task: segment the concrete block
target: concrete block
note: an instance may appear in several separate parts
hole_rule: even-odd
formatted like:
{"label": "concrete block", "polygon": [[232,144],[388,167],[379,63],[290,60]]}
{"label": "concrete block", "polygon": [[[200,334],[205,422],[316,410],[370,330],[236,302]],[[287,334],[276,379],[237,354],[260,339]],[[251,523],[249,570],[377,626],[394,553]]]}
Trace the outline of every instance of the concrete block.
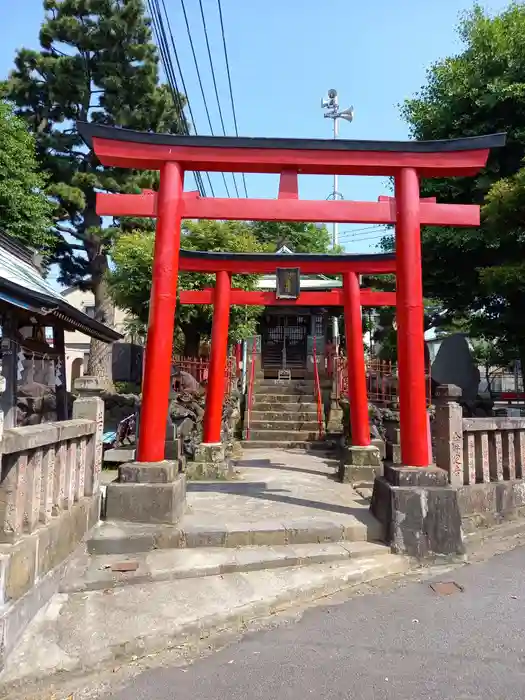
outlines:
{"label": "concrete block", "polygon": [[299,521],[286,521],[284,524],[287,544],[300,544],[316,542],[336,542],[343,539],[343,526],[332,521],[310,523],[298,520]]}
{"label": "concrete block", "polygon": [[198,460],[200,461],[187,461],[186,466],[185,473],[188,480],[218,480],[216,479],[227,480],[233,476],[233,470],[230,461],[226,460],[221,462],[206,462]]}
{"label": "concrete block", "polygon": [[[287,541],[287,531],[285,525],[277,521],[267,521],[261,520],[256,523],[252,523],[247,526],[249,537],[248,543],[252,545],[284,545]],[[236,530],[228,533],[228,542],[229,546],[242,546],[242,530],[237,526]],[[239,543],[234,545],[234,542]]]}
{"label": "concrete block", "polygon": [[208,444],[202,443],[195,449],[194,461],[206,463],[223,462],[225,459],[225,452],[224,447],[221,443],[215,444]]}
{"label": "concrete block", "polygon": [[177,461],[173,461],[163,460],[164,461],[147,463],[143,462],[136,462],[126,463],[119,466],[119,475],[118,479],[119,483],[127,483],[144,484],[148,483],[157,484],[166,484],[174,482],[178,479],[179,467]]}
{"label": "concrete block", "polygon": [[[457,489],[450,486],[432,484],[430,479],[421,478],[422,485],[396,485],[391,481],[396,479],[402,483],[414,477],[403,479],[387,470],[384,477],[376,477],[370,510],[382,525],[384,538],[391,545],[392,551],[422,559],[434,554],[447,555],[462,555],[465,551],[462,524]],[[420,469],[421,473],[430,470]]]}
{"label": "concrete block", "polygon": [[100,504],[99,496],[95,498],[87,498],[75,503],[69,511],[65,511],[55,518],[45,527],[41,528],[38,532],[38,545],[37,572],[39,577],[43,576],[63,562],[75,549],[85,536],[91,527],[94,519],[93,513]]}
{"label": "concrete block", "polygon": [[183,541],[188,548],[207,547],[222,547],[226,546],[226,540],[227,534],[224,528],[220,526],[215,528],[212,526],[186,526],[183,530]]}
{"label": "concrete block", "polygon": [[231,457],[233,459],[241,459],[243,455],[243,451],[241,442],[237,440],[234,440],[232,444]]}
{"label": "concrete block", "polygon": [[358,446],[352,446],[344,448],[339,467],[339,478],[342,483],[354,483],[373,482],[376,476],[381,475],[383,470],[383,465],[379,449],[374,444],[366,447]]}
{"label": "concrete block", "polygon": [[380,438],[375,438],[371,440],[371,446],[375,447],[379,450],[381,459],[385,459],[386,457],[386,446],[385,441]]}
{"label": "concrete block", "polygon": [[16,601],[32,588],[35,582],[37,573],[37,562],[38,538],[36,534],[32,534],[24,537],[14,544],[3,546],[0,552],[8,554],[9,558],[6,565],[4,585],[4,601]]}
{"label": "concrete block", "polygon": [[394,486],[431,487],[443,487],[448,485],[448,475],[445,470],[435,467],[414,467],[392,466],[385,467],[385,476],[388,482]]}
{"label": "concrete block", "polygon": [[148,523],[166,523],[175,524],[184,513],[186,504],[186,476],[179,474],[176,480],[170,483],[125,483],[113,482],[107,486],[106,497],[106,517],[110,519]]}

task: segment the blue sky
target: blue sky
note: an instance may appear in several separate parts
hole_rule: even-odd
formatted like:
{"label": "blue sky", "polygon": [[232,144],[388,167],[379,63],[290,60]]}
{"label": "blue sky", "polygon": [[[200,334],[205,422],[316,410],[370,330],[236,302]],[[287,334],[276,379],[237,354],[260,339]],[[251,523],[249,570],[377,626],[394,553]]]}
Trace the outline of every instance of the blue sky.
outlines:
{"label": "blue sky", "polygon": [[[424,82],[426,69],[437,59],[458,52],[460,46],[455,30],[460,13],[472,6],[471,0],[395,0],[370,0],[363,2],[346,0],[222,0],[227,42],[240,136],[327,138],[331,136],[332,121],[323,118],[320,101],[330,87],[338,90],[342,107],[355,106],[354,123],[340,122],[341,139],[407,139],[407,128],[400,118],[398,104],[418,90]],[[2,16],[3,29],[0,47],[0,76],[5,76],[11,68],[16,47],[37,47],[39,27],[43,16],[42,0],[2,1],[10,7]],[[179,0],[165,0],[180,58],[198,132],[209,133]],[[227,132],[233,133],[216,0],[203,0]],[[191,29],[215,132],[221,132],[197,0],[186,0]],[[346,178],[341,179],[339,189],[345,199],[375,200],[379,194],[389,193],[387,183],[379,178]],[[368,250],[378,242],[378,231],[363,232],[361,226],[355,226],[353,236],[343,232],[353,227],[341,226],[341,241],[350,253]],[[323,200],[331,193],[332,185],[330,177],[304,176],[300,182],[300,197]],[[246,175],[249,196],[276,197],[277,177],[268,175]],[[226,196],[220,175],[212,174],[216,196]],[[501,11],[509,2],[493,0],[484,5],[491,11]]]}

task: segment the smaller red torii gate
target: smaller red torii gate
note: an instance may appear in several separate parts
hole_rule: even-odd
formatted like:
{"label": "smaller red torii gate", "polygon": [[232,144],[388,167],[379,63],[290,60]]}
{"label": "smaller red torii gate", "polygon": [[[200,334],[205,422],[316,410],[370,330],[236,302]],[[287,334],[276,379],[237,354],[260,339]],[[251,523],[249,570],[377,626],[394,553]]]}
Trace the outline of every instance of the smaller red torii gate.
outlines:
{"label": "smaller red torii gate", "polygon": [[[229,305],[329,307],[339,306],[344,307],[348,363],[348,398],[351,408],[350,415],[352,436],[355,445],[366,446],[370,444],[370,437],[366,383],[366,371],[362,333],[361,306],[396,306],[396,292],[378,292],[367,289],[360,289],[358,274],[350,270],[344,273],[343,288],[326,291],[304,291],[295,299],[278,299],[275,292],[254,290],[250,291],[232,288],[229,274],[217,272],[216,287],[199,290],[180,291],[179,296],[180,304],[213,304],[213,315],[209,379],[204,426],[203,443],[212,444],[220,440],[222,408],[224,397],[224,371],[228,341]],[[280,265],[282,256],[273,255],[274,263]],[[231,261],[235,262],[235,255],[230,255]],[[296,261],[296,255],[290,257]]]}
{"label": "smaller red torii gate", "polygon": [[[254,290],[250,291],[232,288],[230,300],[232,305],[262,306],[297,306],[310,307],[314,306],[327,307],[344,305],[344,293],[342,289],[334,289],[327,291],[304,291],[295,299],[278,299],[274,292]],[[360,305],[369,307],[396,306],[396,292],[378,291],[360,288]],[[179,292],[179,299],[181,304],[215,304],[215,288],[206,288],[201,290],[184,290]]]}

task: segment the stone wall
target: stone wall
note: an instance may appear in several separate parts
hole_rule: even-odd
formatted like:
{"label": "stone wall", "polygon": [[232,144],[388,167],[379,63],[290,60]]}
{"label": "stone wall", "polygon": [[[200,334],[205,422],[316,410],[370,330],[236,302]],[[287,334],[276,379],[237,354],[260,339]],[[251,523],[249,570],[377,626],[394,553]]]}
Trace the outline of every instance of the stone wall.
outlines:
{"label": "stone wall", "polygon": [[100,474],[102,459],[103,402],[97,397],[81,397],[75,401],[72,420],[5,430],[0,440],[0,454],[2,465],[0,490],[0,668],[30,620],[58,589],[67,559],[88,531],[99,520],[100,504]]}
{"label": "stone wall", "polygon": [[506,519],[522,515],[525,511],[525,418],[492,417],[488,418],[476,417],[464,418],[460,403],[461,391],[456,386],[439,386],[439,395],[442,401],[436,410],[436,465],[446,471],[450,485],[457,489],[458,499],[464,530],[469,532],[480,526],[489,526]]}

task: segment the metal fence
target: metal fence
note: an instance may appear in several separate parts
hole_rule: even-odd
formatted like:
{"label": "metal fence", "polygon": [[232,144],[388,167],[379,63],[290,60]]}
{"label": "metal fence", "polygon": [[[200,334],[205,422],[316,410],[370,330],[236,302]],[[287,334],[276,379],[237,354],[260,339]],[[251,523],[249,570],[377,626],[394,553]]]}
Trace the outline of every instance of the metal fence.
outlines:
{"label": "metal fence", "polygon": [[[366,364],[366,381],[368,400],[373,403],[386,404],[398,401],[398,372],[396,363],[377,359],[367,359]],[[348,366],[346,357],[335,357],[328,369],[330,374],[330,368],[335,376],[336,398],[345,398],[348,393]],[[430,404],[431,398],[431,380],[428,374],[426,378],[427,392],[427,399]]]}

